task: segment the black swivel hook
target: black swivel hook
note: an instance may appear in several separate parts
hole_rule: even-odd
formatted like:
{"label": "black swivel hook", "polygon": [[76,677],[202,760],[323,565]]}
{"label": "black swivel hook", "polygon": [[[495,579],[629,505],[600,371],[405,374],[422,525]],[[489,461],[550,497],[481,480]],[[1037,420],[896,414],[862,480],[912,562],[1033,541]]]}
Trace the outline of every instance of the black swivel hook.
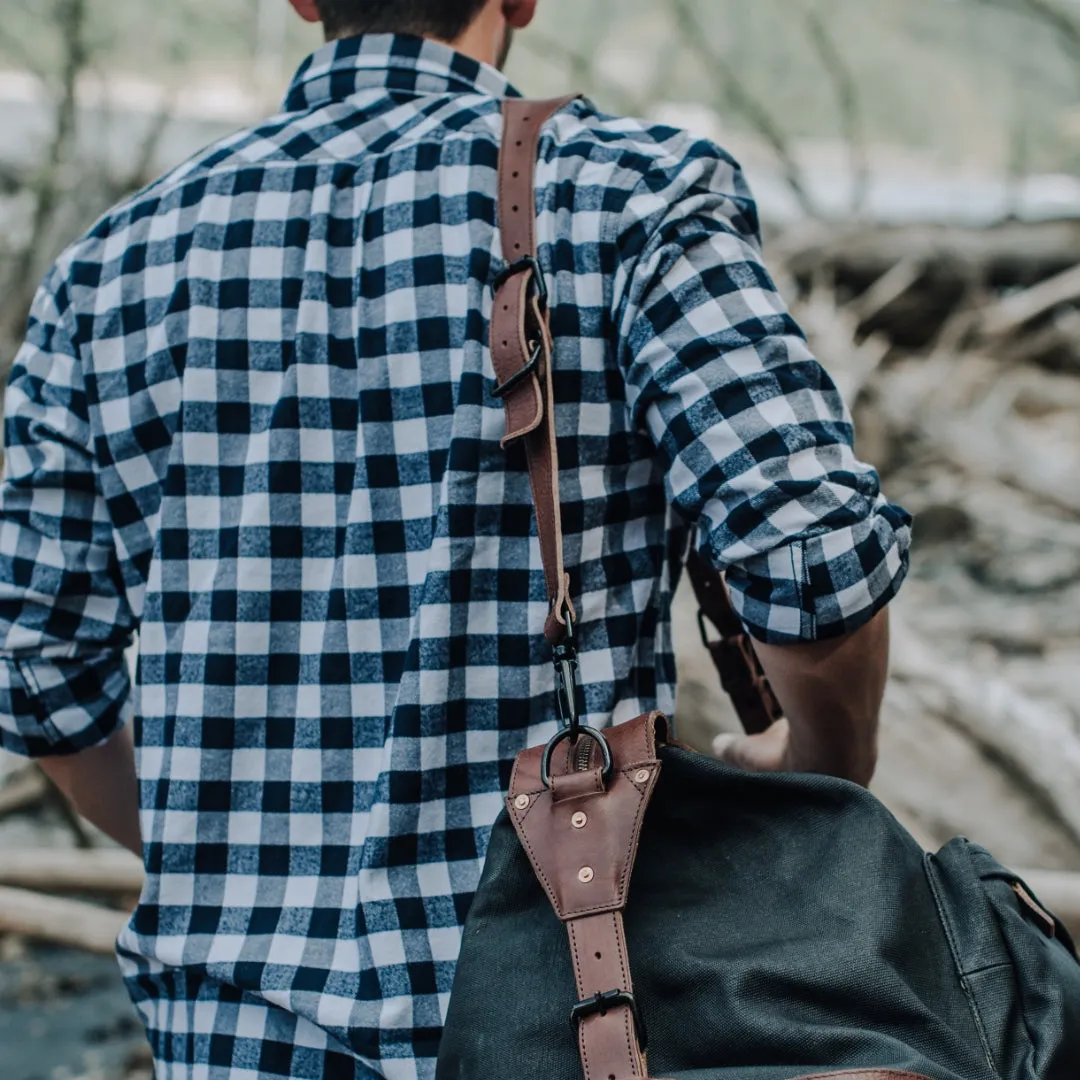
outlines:
{"label": "black swivel hook", "polygon": [[568,610],[565,615],[567,628],[566,638],[552,651],[556,677],[556,699],[559,718],[565,729],[565,736],[575,741],[580,733],[582,712],[580,675],[576,635],[573,619]]}
{"label": "black swivel hook", "polygon": [[[551,769],[554,751],[563,742],[568,741],[572,747],[577,747],[582,736],[598,745],[602,758],[602,774],[606,784],[613,774],[613,757],[609,743],[601,732],[580,721],[583,713],[576,633],[573,618],[568,610],[565,615],[567,630],[565,639],[552,650],[556,677],[556,699],[558,715],[563,726],[548,743],[542,759],[541,779],[545,788],[551,787]],[[590,755],[578,756],[578,768],[583,770],[589,767]]]}

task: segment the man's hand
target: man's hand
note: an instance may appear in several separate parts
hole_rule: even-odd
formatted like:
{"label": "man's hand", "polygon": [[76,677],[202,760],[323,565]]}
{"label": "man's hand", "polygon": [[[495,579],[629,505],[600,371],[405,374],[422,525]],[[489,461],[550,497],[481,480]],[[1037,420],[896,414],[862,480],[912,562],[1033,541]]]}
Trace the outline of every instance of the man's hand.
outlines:
{"label": "man's hand", "polygon": [[719,736],[714,743],[714,752],[724,762],[754,772],[793,772],[830,774],[868,787],[877,765],[879,714],[887,679],[889,644],[889,625],[887,609],[853,635],[832,641],[783,647],[753,644],[787,717],[759,736]]}
{"label": "man's hand", "polygon": [[142,844],[139,821],[139,799],[134,760],[133,738],[130,728],[124,728],[102,745],[72,756],[44,758],[39,761],[40,767],[85,818],[113,839],[142,859]]}

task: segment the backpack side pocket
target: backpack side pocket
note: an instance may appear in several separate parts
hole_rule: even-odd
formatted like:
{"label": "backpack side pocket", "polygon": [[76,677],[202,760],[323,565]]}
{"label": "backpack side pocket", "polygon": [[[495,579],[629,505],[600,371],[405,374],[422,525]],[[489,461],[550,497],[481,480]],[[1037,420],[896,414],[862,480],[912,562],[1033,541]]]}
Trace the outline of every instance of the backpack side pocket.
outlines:
{"label": "backpack side pocket", "polygon": [[969,845],[971,858],[978,872],[1015,971],[1021,1007],[1028,1036],[1032,1042],[1034,1075],[1043,1080],[1074,1080],[1080,1076],[1080,965],[1074,944],[1065,927],[1041,902],[1025,881],[996,861],[988,851],[976,845]]}
{"label": "backpack side pocket", "polygon": [[963,989],[968,998],[989,1060],[1001,1080],[1073,1080],[1080,1075],[1080,967],[1066,929],[1050,914],[1021,879],[997,863],[987,851],[961,838],[926,859],[926,869]]}

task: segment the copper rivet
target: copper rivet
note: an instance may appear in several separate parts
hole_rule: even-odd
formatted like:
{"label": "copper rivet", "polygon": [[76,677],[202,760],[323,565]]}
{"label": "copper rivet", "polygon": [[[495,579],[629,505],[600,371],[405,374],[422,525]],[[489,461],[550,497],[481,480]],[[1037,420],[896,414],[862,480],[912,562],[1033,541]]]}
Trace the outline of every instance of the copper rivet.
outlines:
{"label": "copper rivet", "polygon": [[593,869],[587,866],[581,869],[578,874],[578,878],[581,883],[586,884],[590,883],[593,879],[595,875]]}
{"label": "copper rivet", "polygon": [[521,794],[515,800],[514,804],[517,810],[524,810],[528,808],[530,804],[530,797],[525,794]]}
{"label": "copper rivet", "polygon": [[583,812],[576,812],[570,821],[575,829],[581,829],[585,827],[588,821],[587,815]]}
{"label": "copper rivet", "polygon": [[645,784],[650,778],[650,774],[649,770],[643,769],[636,772],[634,779],[637,784]]}

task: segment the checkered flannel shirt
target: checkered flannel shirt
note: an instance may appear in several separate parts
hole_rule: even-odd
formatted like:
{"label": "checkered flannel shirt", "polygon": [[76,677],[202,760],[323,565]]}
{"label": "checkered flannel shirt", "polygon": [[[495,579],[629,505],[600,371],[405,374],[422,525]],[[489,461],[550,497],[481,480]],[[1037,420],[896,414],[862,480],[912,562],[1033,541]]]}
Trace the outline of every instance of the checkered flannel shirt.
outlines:
{"label": "checkered flannel shirt", "polygon": [[[500,75],[430,41],[374,36],[329,44],[303,63],[279,116],[214,146],[110,213],[59,259],[39,291],[6,396],[6,473],[0,505],[0,737],[5,748],[31,756],[79,752],[135,719],[147,885],[120,945],[122,963],[163,1078],[229,1079],[430,1076],[466,915],[515,754],[553,734],[553,674],[544,640],[545,588],[523,452],[498,446],[505,425],[486,341],[492,281],[504,265],[495,217],[501,98],[513,92]],[[760,262],[756,209],[737,165],[717,147],[673,129],[602,115],[582,100],[561,111],[543,132],[538,178],[540,256],[551,288],[566,560],[578,612],[588,720],[599,727],[676,703],[670,605],[690,538],[729,576],[738,610],[755,637],[778,644],[840,635],[863,624],[894,595],[906,570],[910,518],[880,495],[878,476],[853,455],[851,418]],[[124,653],[137,634],[139,661],[133,692]]]}

